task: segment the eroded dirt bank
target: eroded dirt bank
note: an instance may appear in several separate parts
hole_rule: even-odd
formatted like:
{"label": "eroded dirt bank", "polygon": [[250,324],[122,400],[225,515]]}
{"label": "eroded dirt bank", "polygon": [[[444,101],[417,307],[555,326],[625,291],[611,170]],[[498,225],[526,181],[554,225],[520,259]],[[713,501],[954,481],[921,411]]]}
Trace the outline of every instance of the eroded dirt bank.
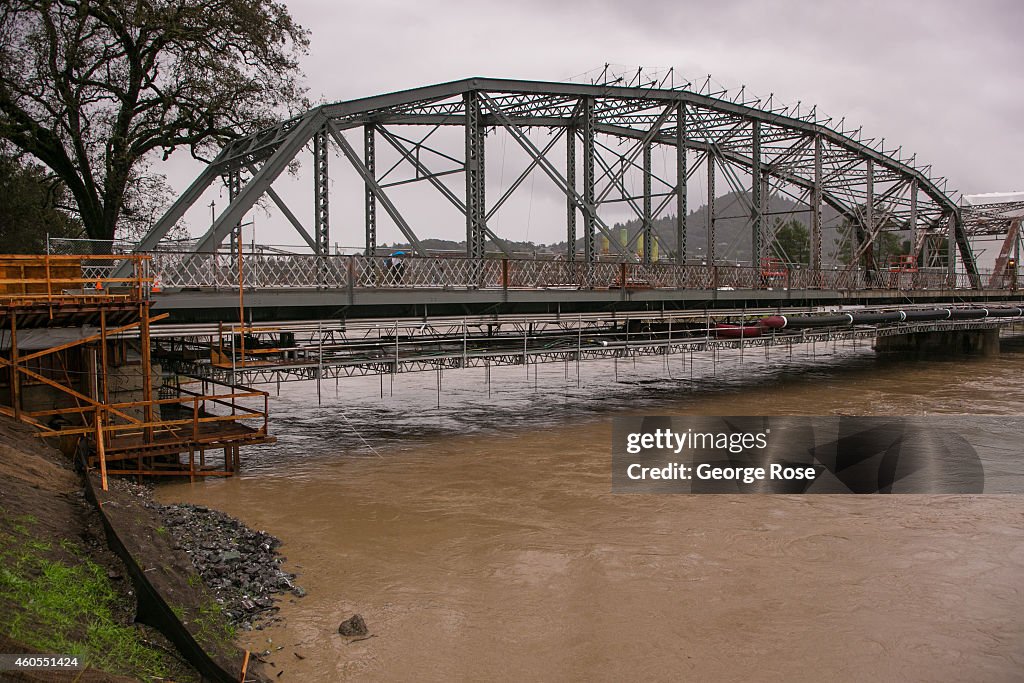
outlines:
{"label": "eroded dirt bank", "polygon": [[[280,567],[279,541],[212,509],[192,506],[162,506],[152,501],[150,488],[111,478],[109,491],[101,492],[94,476],[94,486],[104,514],[132,560],[127,565],[110,549],[100,514],[86,496],[83,478],[64,455],[43,443],[32,430],[0,418],[0,652],[75,655],[88,666],[86,672],[0,672],[1,680],[154,680],[199,681],[202,675],[190,664],[179,643],[177,647],[152,626],[178,621],[203,651],[226,672],[247,671],[247,680],[265,680],[258,652],[244,665],[244,651],[236,646],[237,631],[260,627],[274,620],[276,595],[286,591],[303,592]],[[145,584],[156,589],[157,602],[145,591],[140,599],[137,586]]]}

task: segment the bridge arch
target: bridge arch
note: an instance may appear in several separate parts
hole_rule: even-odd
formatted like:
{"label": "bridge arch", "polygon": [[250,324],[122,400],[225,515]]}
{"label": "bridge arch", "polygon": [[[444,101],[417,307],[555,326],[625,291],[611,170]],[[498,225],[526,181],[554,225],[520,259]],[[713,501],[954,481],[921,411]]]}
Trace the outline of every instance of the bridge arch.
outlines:
{"label": "bridge arch", "polygon": [[[320,106],[268,129],[228,143],[139,244],[138,251],[151,251],[219,177],[229,186],[230,201],[197,244],[196,251],[215,251],[261,197],[273,202],[315,253],[326,253],[331,240],[327,150],[334,146],[359,174],[365,186],[365,250],[375,250],[377,212],[385,211],[414,248],[422,251],[414,226],[392,201],[375,168],[376,145],[383,141],[416,170],[417,180],[429,183],[465,216],[467,256],[482,257],[486,239],[504,245],[487,219],[525,177],[520,175],[489,208],[484,192],[487,173],[484,138],[488,129],[504,130],[530,158],[529,171],[545,173],[566,196],[566,238],[571,245],[583,238],[583,259],[597,259],[597,237],[603,235],[624,260],[634,258],[634,244],[623,244],[600,217],[599,207],[611,194],[630,205],[640,221],[644,246],[665,237],[654,234],[654,221],[666,208],[676,209],[671,258],[682,264],[688,258],[687,236],[704,229],[713,261],[715,178],[721,178],[744,199],[749,217],[751,261],[765,254],[772,239],[767,203],[769,188],[785,192],[805,206],[811,217],[811,269],[822,268],[822,206],[830,206],[854,228],[857,260],[870,270],[876,266],[872,254],[879,233],[895,229],[909,230],[916,253],[929,235],[947,237],[949,273],[954,269],[954,247],[974,286],[981,286],[959,206],[934,180],[899,154],[857,139],[830,121],[768,106],[759,101],[735,101],[682,89],[473,78]],[[438,172],[427,167],[404,138],[391,132],[396,126],[461,127],[466,145],[455,169]],[[271,184],[308,147],[313,147],[314,225],[302,225]],[[708,225],[687,225],[689,199],[686,181],[702,167],[708,179]],[[674,173],[664,180],[651,170],[651,150],[656,144],[675,149]],[[612,164],[596,150],[601,135],[631,142]],[[641,172],[644,191],[632,197],[621,181],[627,168]],[[465,192],[454,192],[440,177],[457,172],[465,176]],[[548,155],[559,140],[566,141],[564,164],[559,168]],[[363,149],[357,151],[343,133],[362,129]],[[547,129],[550,141],[541,146],[529,132]],[[651,189],[656,179],[671,189],[657,195]],[[652,248],[645,246],[638,258],[649,261]]]}

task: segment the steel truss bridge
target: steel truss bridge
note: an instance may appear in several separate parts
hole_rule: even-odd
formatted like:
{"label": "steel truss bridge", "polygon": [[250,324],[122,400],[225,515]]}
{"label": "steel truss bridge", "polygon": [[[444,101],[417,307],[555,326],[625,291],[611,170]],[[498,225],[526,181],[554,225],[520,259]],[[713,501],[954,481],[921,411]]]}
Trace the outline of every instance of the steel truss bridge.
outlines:
{"label": "steel truss bridge", "polygon": [[[772,192],[788,197],[810,214],[810,271],[822,271],[822,206],[835,210],[854,245],[849,269],[879,270],[874,250],[881,232],[907,232],[922,266],[937,245],[946,250],[944,262],[951,279],[958,263],[973,287],[982,287],[968,237],[994,225],[965,212],[930,171],[902,153],[831,120],[747,98],[742,91],[734,95],[682,89],[474,78],[322,106],[226,145],[140,243],[138,251],[155,251],[169,231],[218,179],[227,185],[230,201],[191,251],[214,253],[259,200],[275,208],[315,255],[328,255],[331,242],[330,160],[335,149],[363,181],[364,255],[376,255],[378,218],[383,211],[419,255],[426,254],[416,230],[423,217],[404,214],[390,194],[391,187],[413,183],[430,186],[465,218],[466,258],[483,260],[488,242],[511,258],[511,251],[494,227],[494,215],[533,172],[545,175],[565,197],[565,236],[570,247],[582,238],[581,254],[570,248],[567,259],[592,263],[600,260],[599,237],[616,260],[654,262],[654,245],[679,266],[695,256],[687,241],[699,231],[706,245],[705,263],[716,264],[722,254],[716,254],[717,188],[736,192],[749,225],[751,264],[770,254],[776,224],[769,219],[768,200]],[[530,163],[520,175],[505,182],[497,199],[487,198],[487,139],[500,133],[526,153]],[[310,169],[315,210],[312,225],[302,223],[272,184],[300,159]],[[642,225],[641,232],[623,240],[601,216],[601,209],[615,203],[626,204]],[[701,226],[687,224],[695,175],[706,192],[707,217]],[[462,130],[463,149],[456,153],[437,142],[439,130]],[[672,151],[672,166],[659,174],[652,166],[652,151],[660,147]],[[674,212],[673,236],[656,233],[654,220]],[[380,144],[399,159],[391,168],[377,168]],[[642,191],[632,193],[625,180],[629,173],[640,173]]]}
{"label": "steel truss bridge", "polygon": [[[970,318],[831,327],[728,339],[715,328],[759,314],[860,307],[882,312],[894,306],[945,310],[1019,305],[1019,227],[1024,205],[965,206],[917,160],[830,119],[735,94],[686,89],[471,78],[318,107],[225,146],[134,250],[149,254],[155,311],[171,314],[159,349],[166,363],[184,374],[233,383],[310,379],[419,370],[659,355],[755,345],[765,347],[927,332],[986,329],[1013,324],[1016,318],[984,320]],[[510,235],[499,234],[495,216],[532,174],[543,175],[564,195],[567,254],[522,257],[509,246]],[[465,254],[429,254],[420,237],[428,216],[401,209],[392,188],[416,183],[429,188],[465,220]],[[356,173],[362,186],[362,254],[331,254],[332,226],[352,224],[338,218],[331,191],[333,160],[341,156],[344,173]],[[770,265],[779,224],[768,205],[772,195],[787,197],[809,220],[809,263]],[[256,203],[273,208],[304,242],[310,254],[248,248],[240,243],[241,225]],[[226,184],[230,201],[213,219],[209,230],[186,250],[169,247],[165,237],[217,181]],[[741,265],[717,252],[716,226],[725,218],[719,195],[723,187],[740,203],[750,261]],[[302,222],[273,185],[297,161],[312,185],[313,221]],[[495,185],[487,151],[498,137],[525,153],[527,168]],[[843,263],[823,260],[824,209],[835,215],[850,251]],[[385,217],[402,233],[413,254],[398,259],[378,249],[378,219]],[[971,240],[1005,236],[995,270],[984,274],[977,266]],[[886,233],[909,234],[912,258],[895,267],[879,257]],[[626,205],[641,227],[631,236],[612,229],[605,217],[612,205]],[[694,225],[690,204],[706,206],[705,219]],[[657,172],[652,161],[655,150],[673,161]]]}

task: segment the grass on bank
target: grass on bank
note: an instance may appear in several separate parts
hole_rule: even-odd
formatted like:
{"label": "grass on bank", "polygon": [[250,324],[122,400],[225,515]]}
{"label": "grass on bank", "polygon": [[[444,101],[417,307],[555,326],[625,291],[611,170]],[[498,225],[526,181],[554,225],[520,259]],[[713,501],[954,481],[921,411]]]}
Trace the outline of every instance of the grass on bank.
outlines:
{"label": "grass on bank", "polygon": [[12,533],[0,532],[0,624],[0,628],[16,640],[41,652],[77,656],[96,669],[148,679],[167,677],[169,670],[164,654],[145,645],[135,627],[118,623],[116,615],[120,598],[105,570],[84,556],[68,541],[61,542],[61,552],[32,537],[30,526],[35,520],[28,516],[13,519]]}

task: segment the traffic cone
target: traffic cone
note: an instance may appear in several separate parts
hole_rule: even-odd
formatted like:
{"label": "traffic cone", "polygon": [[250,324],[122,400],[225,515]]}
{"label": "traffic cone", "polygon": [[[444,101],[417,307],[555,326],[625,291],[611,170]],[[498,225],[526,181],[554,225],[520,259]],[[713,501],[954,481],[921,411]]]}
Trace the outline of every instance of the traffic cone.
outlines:
{"label": "traffic cone", "polygon": [[104,289],[103,286],[102,280],[98,279],[95,286],[95,290],[97,291],[101,291]]}
{"label": "traffic cone", "polygon": [[159,274],[154,274],[154,278],[151,287],[151,293],[160,293],[162,289],[162,286]]}

